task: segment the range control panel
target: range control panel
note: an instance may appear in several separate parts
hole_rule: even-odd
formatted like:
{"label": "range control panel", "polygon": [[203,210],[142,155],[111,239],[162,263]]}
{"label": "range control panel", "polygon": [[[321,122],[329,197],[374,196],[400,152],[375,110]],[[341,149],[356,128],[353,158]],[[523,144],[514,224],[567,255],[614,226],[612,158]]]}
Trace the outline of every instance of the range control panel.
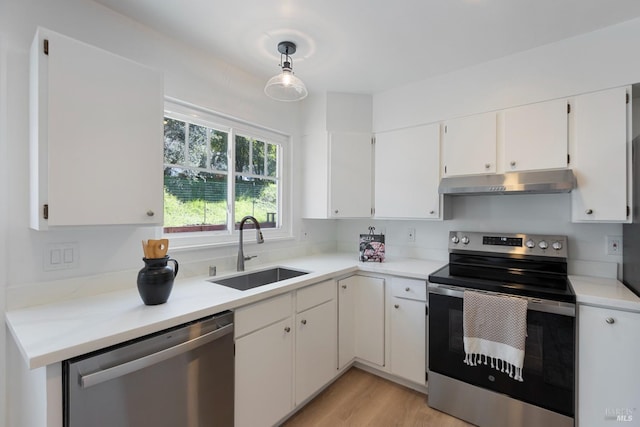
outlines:
{"label": "range control panel", "polygon": [[484,252],[530,255],[550,257],[567,258],[567,237],[555,235],[515,234],[508,234],[489,232],[484,233],[478,232],[471,232],[451,231],[449,234],[449,250],[456,250]]}

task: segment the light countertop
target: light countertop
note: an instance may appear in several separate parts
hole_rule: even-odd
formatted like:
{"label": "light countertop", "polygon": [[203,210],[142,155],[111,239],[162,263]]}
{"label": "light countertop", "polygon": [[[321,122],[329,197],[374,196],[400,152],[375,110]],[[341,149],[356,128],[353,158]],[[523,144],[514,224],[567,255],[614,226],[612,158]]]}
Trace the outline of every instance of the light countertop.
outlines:
{"label": "light countertop", "polygon": [[[223,311],[232,309],[325,280],[347,276],[357,271],[400,276],[426,280],[429,274],[442,266],[443,262],[412,259],[388,259],[383,263],[360,263],[356,255],[334,254],[292,259],[274,265],[310,271],[305,275],[245,291],[241,291],[208,282],[225,276],[207,277],[176,278],[168,303],[149,307],[143,304],[136,288],[85,297],[10,311],[6,313],[7,324],[29,368],[33,369],[55,363]],[[261,270],[272,265],[263,265],[246,271]]]}
{"label": "light countertop", "polygon": [[[246,271],[257,271],[275,266],[293,268],[311,272],[305,275],[245,291],[241,291],[208,282],[225,277],[224,275],[214,277],[202,276],[176,279],[172,292],[167,303],[155,306],[144,306],[136,288],[76,298],[54,303],[12,310],[6,313],[7,324],[29,368],[34,369],[65,360],[217,313],[226,310],[232,309],[329,279],[345,277],[357,272],[391,275],[427,280],[429,274],[443,266],[445,262],[414,259],[387,258],[383,263],[359,262],[357,257],[350,254],[331,254],[292,259],[270,265],[262,265]],[[573,275],[569,277],[579,303],[589,304],[640,312],[640,299],[617,280]]]}
{"label": "light countertop", "polygon": [[640,298],[619,281],[615,279],[610,279],[595,277],[570,275],[569,278],[574,291],[576,295],[576,302],[580,304],[594,305],[609,308],[640,312]]}

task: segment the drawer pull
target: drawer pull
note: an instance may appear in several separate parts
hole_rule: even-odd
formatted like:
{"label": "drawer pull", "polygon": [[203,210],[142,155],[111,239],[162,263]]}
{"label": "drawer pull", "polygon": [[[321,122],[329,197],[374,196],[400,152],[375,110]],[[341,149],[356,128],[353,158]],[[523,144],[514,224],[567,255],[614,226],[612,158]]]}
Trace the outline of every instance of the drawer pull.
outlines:
{"label": "drawer pull", "polygon": [[610,317],[609,318],[605,318],[607,319],[605,320],[607,324],[613,324],[615,323],[615,319]]}
{"label": "drawer pull", "polygon": [[397,310],[399,308],[399,304],[395,304],[394,306]]}
{"label": "drawer pull", "polygon": [[405,290],[407,292],[411,291],[410,290],[410,287],[406,287]]}
{"label": "drawer pull", "polygon": [[307,324],[307,320],[306,319],[302,319],[301,322],[301,324],[305,325]]}
{"label": "drawer pull", "polygon": [[284,328],[284,331],[287,333],[291,332],[289,331],[291,330],[289,326],[288,326]]}

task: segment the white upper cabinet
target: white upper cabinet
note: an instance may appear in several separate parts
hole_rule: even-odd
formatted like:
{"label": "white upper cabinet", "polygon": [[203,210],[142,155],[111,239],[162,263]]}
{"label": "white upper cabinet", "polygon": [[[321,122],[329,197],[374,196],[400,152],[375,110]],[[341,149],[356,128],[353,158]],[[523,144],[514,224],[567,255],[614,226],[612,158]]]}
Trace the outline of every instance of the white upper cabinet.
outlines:
{"label": "white upper cabinet", "polygon": [[372,214],[373,202],[372,113],[372,96],[338,93],[327,93],[326,96],[317,96],[305,101],[308,116],[313,117],[312,123],[307,125],[302,138],[302,217],[323,219],[330,218],[370,218]]}
{"label": "white upper cabinet", "polygon": [[504,110],[503,116],[504,153],[503,168],[504,172],[530,170],[566,168],[568,163],[568,103],[566,99],[561,99],[522,106]]}
{"label": "white upper cabinet", "polygon": [[330,195],[329,215],[334,218],[354,218],[371,217],[372,204],[372,151],[371,134],[350,132],[334,132],[329,135],[330,143],[330,161],[329,165]]}
{"label": "white upper cabinet", "polygon": [[440,217],[441,196],[437,193],[440,175],[439,170],[439,147],[440,125],[435,124],[377,134],[375,141],[375,216],[379,218],[432,218],[436,219]]}
{"label": "white upper cabinet", "polygon": [[577,96],[572,104],[574,116],[573,150],[571,158],[572,168],[577,178],[577,188],[571,192],[573,222],[594,221],[623,222],[629,220],[628,207],[630,207],[628,178],[631,174],[628,163],[631,106],[630,87],[621,87],[608,90]]}
{"label": "white upper cabinet", "polygon": [[451,176],[496,173],[496,123],[497,119],[495,111],[446,121],[444,125],[442,144],[442,164],[443,176]]}
{"label": "white upper cabinet", "polygon": [[58,226],[129,224],[157,225],[163,223],[163,78],[160,72],[100,49],[39,27],[31,48],[30,104],[31,160],[31,228],[43,230]]}

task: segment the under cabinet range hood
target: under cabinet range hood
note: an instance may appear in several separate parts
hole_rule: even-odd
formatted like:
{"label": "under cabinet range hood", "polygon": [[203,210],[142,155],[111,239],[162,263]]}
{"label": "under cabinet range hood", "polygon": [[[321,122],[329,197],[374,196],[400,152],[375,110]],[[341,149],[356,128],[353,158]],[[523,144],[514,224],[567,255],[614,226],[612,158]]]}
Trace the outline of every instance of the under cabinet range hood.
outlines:
{"label": "under cabinet range hood", "polygon": [[536,194],[553,193],[567,193],[576,187],[576,179],[572,170],[568,169],[556,170],[512,172],[502,174],[474,175],[442,178],[438,189],[440,194],[461,195],[504,194],[517,194],[532,193]]}

